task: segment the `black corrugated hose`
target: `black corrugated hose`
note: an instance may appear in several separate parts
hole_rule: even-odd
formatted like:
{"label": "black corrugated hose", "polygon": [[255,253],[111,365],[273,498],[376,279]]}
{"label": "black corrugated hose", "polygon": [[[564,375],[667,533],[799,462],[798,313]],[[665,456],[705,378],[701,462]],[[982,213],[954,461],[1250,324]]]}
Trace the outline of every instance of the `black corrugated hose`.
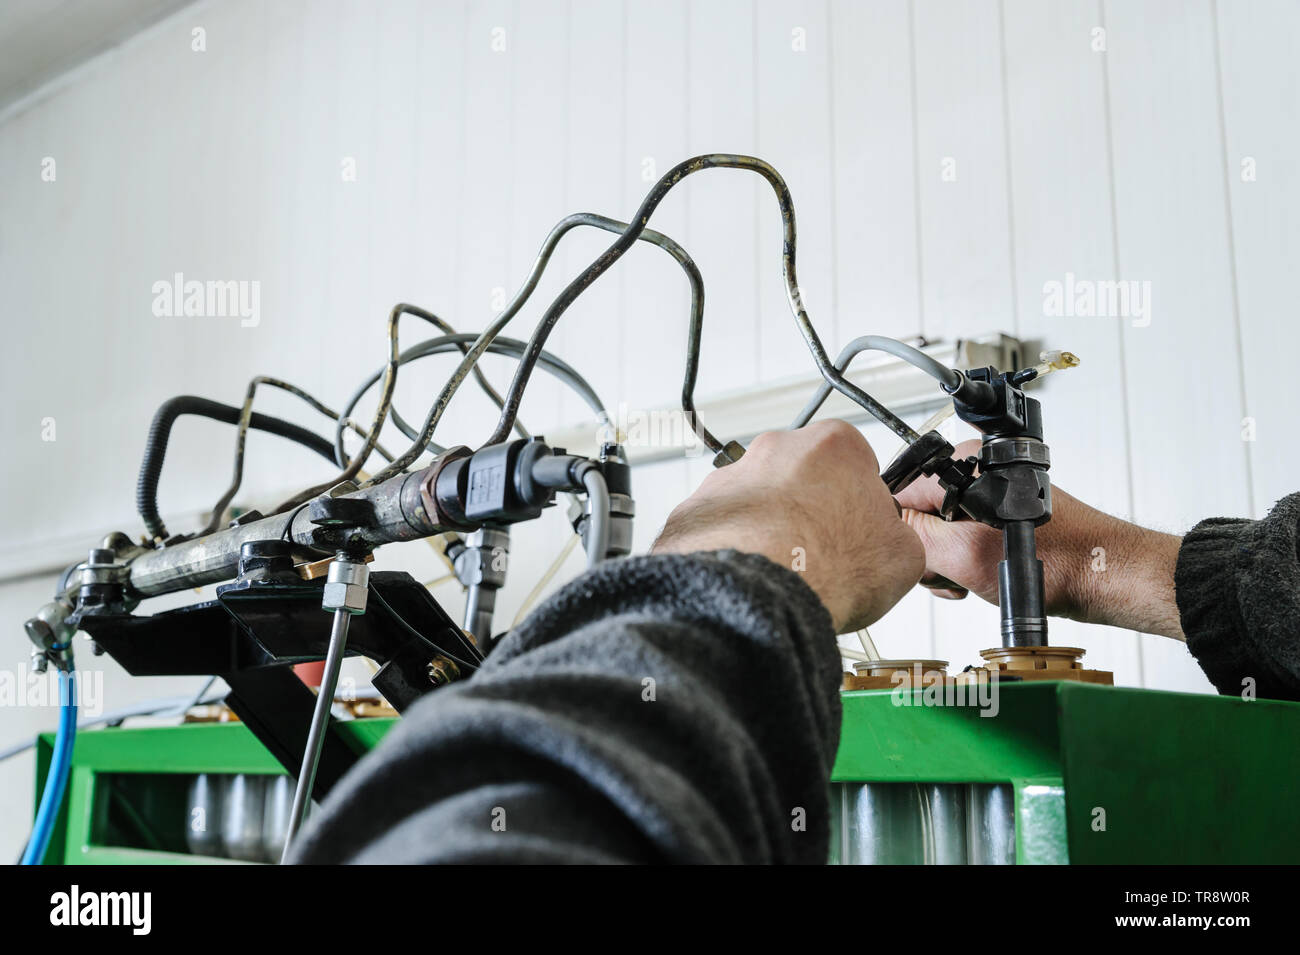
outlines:
{"label": "black corrugated hose", "polygon": [[[137,485],[137,509],[152,539],[166,539],[167,531],[157,509],[157,491],[171,429],[178,416],[192,414],[233,425],[239,422],[241,408],[195,396],[183,395],[170,399],[160,406],[150,425]],[[251,414],[250,427],[286,438],[311,449],[333,462],[334,458],[333,445],[325,438],[307,429],[276,417],[255,412]]]}

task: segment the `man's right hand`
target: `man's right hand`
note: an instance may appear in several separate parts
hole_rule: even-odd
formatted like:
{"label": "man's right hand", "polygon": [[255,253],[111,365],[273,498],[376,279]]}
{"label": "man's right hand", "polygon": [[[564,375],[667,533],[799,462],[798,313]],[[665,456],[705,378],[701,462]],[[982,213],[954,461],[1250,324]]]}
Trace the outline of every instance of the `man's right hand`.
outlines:
{"label": "man's right hand", "polygon": [[759,434],[739,461],[709,474],[697,490],[671,513],[653,553],[685,553],[730,548],[763,555],[781,565],[797,569],[827,607],[837,633],[850,632],[874,622],[910,591],[920,576],[925,561],[920,542],[904,523],[879,473],[879,462],[867,441],[857,429],[843,421],[825,420],[791,431]]}
{"label": "man's right hand", "polygon": [[[1036,531],[1038,555],[1043,562],[1046,603],[1048,614],[1184,639],[1174,596],[1174,574],[1181,538],[1145,529],[1095,509],[1054,486],[1052,490],[1053,517]],[[967,589],[993,604],[998,600],[997,567],[1004,553],[1000,531],[969,520],[948,522],[937,516],[944,494],[934,478],[916,481],[897,496],[905,520],[917,533],[926,549],[926,577],[921,580],[941,597],[960,598]],[[959,458],[978,453],[979,440],[959,444],[954,455]]]}

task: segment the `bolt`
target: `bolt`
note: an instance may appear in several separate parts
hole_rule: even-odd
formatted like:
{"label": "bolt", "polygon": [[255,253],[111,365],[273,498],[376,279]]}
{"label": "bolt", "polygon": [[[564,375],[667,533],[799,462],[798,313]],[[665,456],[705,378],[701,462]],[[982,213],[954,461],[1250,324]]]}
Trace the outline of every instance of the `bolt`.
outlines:
{"label": "bolt", "polygon": [[453,662],[446,658],[439,656],[433,659],[427,666],[427,672],[430,683],[436,687],[452,682],[459,677],[459,669]]}

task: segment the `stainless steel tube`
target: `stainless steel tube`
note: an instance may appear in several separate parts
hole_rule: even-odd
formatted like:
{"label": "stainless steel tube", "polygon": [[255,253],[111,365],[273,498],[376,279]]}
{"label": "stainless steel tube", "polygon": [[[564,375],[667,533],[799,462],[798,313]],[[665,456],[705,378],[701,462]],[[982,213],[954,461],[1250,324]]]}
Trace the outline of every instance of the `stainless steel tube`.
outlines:
{"label": "stainless steel tube", "polygon": [[293,842],[306,816],[313,787],[346,645],[351,613],[344,609],[334,611],[330,642],[327,653],[326,666],[319,690],[289,821],[289,827],[281,859],[282,864],[286,862]]}

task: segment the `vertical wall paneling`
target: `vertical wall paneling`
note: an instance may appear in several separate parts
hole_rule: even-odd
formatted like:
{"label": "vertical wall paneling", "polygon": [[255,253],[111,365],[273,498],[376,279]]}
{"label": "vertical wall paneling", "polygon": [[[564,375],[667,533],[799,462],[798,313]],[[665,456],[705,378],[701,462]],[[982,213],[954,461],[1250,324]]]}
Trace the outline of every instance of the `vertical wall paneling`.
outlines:
{"label": "vertical wall paneling", "polygon": [[[288,74],[273,72],[270,78],[283,77],[283,86],[265,93],[273,102],[278,95],[292,113],[292,118],[275,125],[271,141],[286,152],[283,163],[272,166],[283,170],[269,205],[287,219],[289,246],[276,249],[285,264],[277,282],[263,290],[268,300],[279,304],[268,324],[285,326],[291,336],[302,321],[313,319],[332,325],[335,297],[331,290],[332,265],[329,253],[334,203],[342,182],[342,157],[332,136],[337,124],[335,86],[338,81],[335,66],[339,37],[336,24],[328,18],[305,18],[298,14],[286,16],[273,28],[278,59],[295,67]],[[295,347],[313,368],[334,370],[338,358],[323,335],[298,341]],[[376,368],[384,358],[381,339],[367,349]],[[363,403],[357,411],[368,411],[371,405]],[[373,314],[368,320],[378,323],[382,317]],[[335,394],[316,396],[328,402]],[[289,51],[298,49],[296,59]]]}
{"label": "vertical wall paneling", "polygon": [[[407,212],[411,270],[403,289],[386,289],[381,311],[408,297],[449,321],[459,331],[479,330],[490,316],[488,295],[462,295],[462,269],[474,260],[461,241],[461,227],[477,207],[479,194],[465,187],[469,159],[464,132],[469,126],[469,86],[474,80],[469,63],[489,46],[490,35],[468,22],[467,4],[417,5],[408,26],[416,39],[415,53],[405,72],[408,88],[400,96],[410,103],[415,174]],[[415,425],[422,422],[444,377],[454,365],[455,358],[439,356],[404,366],[397,382],[402,414]],[[471,382],[459,391],[436,435],[439,443],[479,440],[493,417]],[[402,343],[414,343],[434,331],[416,318],[405,318],[402,325]],[[395,448],[405,448],[410,443],[392,427],[386,432]],[[478,28],[481,34],[471,39],[471,30]]]}
{"label": "vertical wall paneling", "polygon": [[[912,11],[917,83],[916,97],[921,250],[925,279],[923,311],[925,335],[949,340],[998,328],[1016,330],[1009,223],[999,9],[995,0],[960,2],[917,0]],[[958,667],[978,660],[978,650],[1001,644],[997,608],[971,600],[934,602],[935,652]],[[963,438],[974,432],[964,428],[956,433]]]}
{"label": "vertical wall paneling", "polygon": [[927,336],[950,339],[995,328],[1014,330],[1016,319],[1012,284],[1001,68],[1001,43],[997,0],[915,0],[913,14],[917,88],[916,94],[921,245],[925,280],[924,331]]}
{"label": "vertical wall paneling", "polygon": [[[687,66],[687,0],[662,0],[652,5],[633,3],[626,5],[625,54],[623,208],[618,218],[628,219],[653,184],[670,167],[686,157],[688,115]],[[664,252],[640,241],[621,259],[624,338],[621,358],[623,397],[631,410],[672,404],[678,399],[688,318],[689,286],[679,266]],[[704,180],[726,174],[706,170],[672,189],[651,218],[650,226],[677,240],[689,251],[691,244],[687,229],[687,193],[710,187]]]}
{"label": "vertical wall paneling", "polygon": [[1224,130],[1224,185],[1229,208],[1245,381],[1244,432],[1255,439],[1246,446],[1252,454],[1255,516],[1260,516],[1281,497],[1296,490],[1293,465],[1298,453],[1291,436],[1295,431],[1292,403],[1278,398],[1275,383],[1292,378],[1300,345],[1300,324],[1296,317],[1290,278],[1300,257],[1300,79],[1294,67],[1295,52],[1300,46],[1300,7],[1290,2],[1247,3],[1223,0],[1216,3],[1218,60]]}
{"label": "vertical wall paneling", "polygon": [[915,202],[916,158],[912,150],[911,49],[907,0],[869,4],[838,0],[830,4],[834,110],[835,258],[838,347],[861,334],[916,335],[921,331],[918,293],[917,211]]}
{"label": "vertical wall paneling", "polygon": [[[507,243],[509,270],[499,301],[508,300],[524,280],[549,229],[570,210],[566,193],[568,150],[570,50],[571,21],[569,0],[519,3],[508,54],[512,61],[513,105],[512,191],[515,197],[513,222],[500,224],[499,236]],[[564,498],[538,521],[512,529],[508,581],[498,600],[498,626],[506,629],[539,576],[549,567],[572,534],[567,518],[568,498]],[[549,375],[537,372],[530,381],[520,415],[531,432],[546,435],[553,424],[590,419],[590,412]],[[555,293],[570,276],[566,274],[563,251],[554,257],[548,275],[521,316],[507,330],[512,337],[525,338]],[[582,571],[586,562],[578,546],[548,588],[548,592]],[[503,394],[517,362],[503,357],[491,363],[491,378]],[[565,317],[548,343],[548,349],[564,354],[556,344],[569,317]],[[567,404],[573,415],[566,418],[562,410]]]}
{"label": "vertical wall paneling", "polygon": [[[466,154],[461,189],[463,204],[460,211],[458,261],[458,322],[471,330],[480,329],[520,282],[510,260],[511,246],[509,241],[516,200],[514,185],[516,138],[514,93],[520,41],[517,25],[517,5],[510,0],[467,4],[464,31],[464,132],[459,147]],[[465,383],[451,407],[456,413],[447,423],[445,441],[480,445],[496,418],[483,400],[474,381]],[[445,357],[429,363],[428,380],[431,387],[455,365],[455,357]],[[499,370],[510,366],[493,361],[494,378],[503,389],[508,379]],[[511,326],[512,333],[521,333],[521,327]]]}
{"label": "vertical wall paneling", "polygon": [[458,299],[457,274],[462,259],[458,239],[459,224],[471,206],[460,188],[466,162],[463,145],[467,48],[463,6],[451,4],[435,8],[420,2],[410,28],[417,38],[416,52],[407,70],[416,171],[412,200],[417,216],[411,239],[414,289],[410,294],[456,324],[470,330],[483,326],[489,308],[480,299],[477,309],[462,313]]}
{"label": "vertical wall paneling", "polygon": [[[679,199],[688,210],[687,232],[690,242],[687,247],[703,274],[707,292],[698,389],[701,395],[747,386],[757,380],[758,356],[757,279],[761,253],[758,230],[762,202],[769,202],[766,184],[743,172],[722,170],[700,173]],[[758,154],[754,0],[721,0],[711,3],[689,3],[686,112],[689,123],[686,153],[692,156],[708,152]]]}
{"label": "vertical wall paneling", "polygon": [[[801,296],[827,350],[833,352],[838,342],[833,286],[834,208],[829,91],[831,47],[826,3],[815,0],[756,0],[755,36],[758,73],[758,152],[783,175],[794,199],[798,225],[797,270]],[[791,374],[791,360],[803,360],[807,352],[790,313],[781,272],[781,220],[772,190],[764,184],[759,197],[759,367],[761,378],[770,380]]]}
{"label": "vertical wall paneling", "polygon": [[[1003,36],[1009,166],[1015,236],[1034,239],[1015,242],[1018,313],[1021,336],[1043,348],[1066,348],[1081,356],[1081,367],[1047,379],[1037,393],[1043,404],[1046,440],[1053,452],[1052,483],[1075,491],[1093,505],[1112,513],[1126,513],[1130,498],[1123,389],[1109,386],[1122,366],[1120,351],[1120,318],[1066,315],[1048,300],[1053,289],[1063,289],[1070,275],[1084,281],[1115,280],[1108,177],[1104,50],[1094,50],[1097,6],[1087,1],[1050,5],[1024,0],[1002,0]],[[1051,643],[1085,647],[1089,666],[1115,671],[1120,682],[1139,680],[1136,638],[1130,633],[1059,620],[1051,624]],[[1082,571],[1104,573],[1104,553],[1096,553]]]}
{"label": "vertical wall paneling", "polygon": [[[1242,407],[1233,301],[1233,271],[1225,206],[1222,132],[1219,124],[1213,22],[1209,3],[1148,3],[1140,5],[1108,3],[1105,8],[1111,90],[1111,127],[1115,157],[1120,267],[1124,279],[1151,283],[1150,319],[1129,320],[1124,326],[1136,520],[1180,532],[1207,515],[1246,515],[1251,509],[1245,445],[1241,436]],[[1147,686],[1207,684],[1185,647],[1155,637],[1144,637],[1141,645]],[[1196,471],[1193,480],[1169,480],[1170,462],[1185,462]],[[1171,388],[1171,374],[1185,385]],[[1189,422],[1195,438],[1179,422]]]}
{"label": "vertical wall paneling", "polygon": [[[567,147],[569,158],[565,185],[566,211],[598,213],[625,221],[633,212],[637,201],[626,187],[630,160],[626,154],[626,123],[631,122],[624,109],[628,81],[624,53],[627,47],[625,3],[594,0],[573,0],[570,16]],[[628,269],[618,264],[599,279],[563,316],[552,338],[560,354],[584,354],[583,372],[613,412],[623,398],[622,360],[628,332],[618,318],[623,302],[622,287],[628,279]],[[530,311],[529,326],[537,320],[555,293],[583,270],[615,239],[613,235],[587,227],[571,232],[554,259],[551,294],[539,294],[538,306]],[[585,409],[575,396],[564,395],[561,406],[565,421],[583,420]]]}
{"label": "vertical wall paneling", "polygon": [[[382,328],[393,305],[404,301],[427,308],[461,332],[479,329],[489,311],[483,298],[465,303],[459,296],[456,274],[446,266],[448,251],[426,254],[424,233],[442,233],[441,243],[454,244],[459,233],[448,210],[461,220],[457,196],[475,201],[441,170],[448,158],[438,155],[460,140],[455,134],[465,122],[459,81],[440,82],[447,71],[459,67],[459,58],[471,56],[471,44],[460,39],[466,26],[453,15],[447,27],[459,52],[450,65],[440,62],[446,53],[429,56],[429,45],[417,27],[427,8],[415,0],[384,7],[375,66],[382,86],[374,104],[378,151],[374,167],[376,257],[371,271],[372,290],[364,328]],[[418,428],[456,357],[445,355],[406,364],[400,371],[394,401],[405,419]],[[486,425],[491,413],[471,382],[457,398],[438,431],[439,443],[464,442]],[[402,350],[443,332],[414,316],[404,316],[398,325]],[[410,441],[392,426],[385,431],[390,450],[405,449]],[[430,130],[411,122],[411,116],[429,115]],[[440,132],[443,139],[433,151],[421,147]],[[427,179],[433,188],[421,189]]]}
{"label": "vertical wall paneling", "polygon": [[[830,4],[835,204],[835,294],[838,340],[826,343],[832,354],[853,338],[867,333],[910,337],[921,333],[917,238],[916,159],[913,147],[912,66],[908,2],[902,0],[871,5],[839,0]],[[932,631],[933,597],[918,587],[871,629],[873,640],[885,657],[931,656],[934,651]],[[883,465],[902,444],[885,427],[872,424],[865,431]]]}
{"label": "vertical wall paneling", "polygon": [[[417,270],[413,237],[421,217],[412,215],[416,182],[420,174],[416,150],[418,131],[410,121],[421,93],[418,83],[411,82],[419,49],[419,32],[411,28],[420,5],[414,0],[398,0],[372,9],[376,20],[375,48],[372,58],[373,82],[371,109],[374,123],[373,202],[367,314],[364,327],[380,326],[386,319],[385,309],[400,300],[418,300],[419,290],[413,280]],[[431,335],[435,330],[415,320],[404,328],[403,342],[412,342]],[[414,404],[408,401],[409,417],[418,414]],[[437,312],[432,303],[421,303]]]}
{"label": "vertical wall paneling", "polygon": [[[357,328],[370,344],[369,353],[382,361],[386,355],[384,333],[387,305],[372,296],[372,281],[367,269],[370,262],[379,174],[374,74],[379,23],[369,4],[340,2],[335,9],[337,41],[334,51],[334,111],[327,141],[337,157],[329,195],[327,300],[323,306],[341,326]],[[323,365],[341,370],[349,364],[348,356],[337,349],[322,353]],[[218,88],[213,94],[217,100],[225,102]]]}
{"label": "vertical wall paneling", "polygon": [[[509,234],[509,273],[503,286],[503,300],[508,300],[522,283],[551,227],[571,211],[566,196],[567,164],[573,157],[568,146],[570,46],[571,22],[569,0],[520,3],[510,54],[513,60],[514,135],[513,166],[514,219]],[[545,375],[538,375],[526,394],[524,410],[528,427],[537,431],[566,420],[561,411],[565,406],[562,386]],[[537,293],[532,306],[507,329],[511,337],[528,338],[528,325],[538,317],[563,275],[564,258],[558,255],[551,273],[552,283]],[[514,360],[502,358],[495,363],[493,377],[502,392],[513,371]],[[573,404],[574,414],[587,415],[586,409]],[[480,327],[490,313],[485,309],[478,320]],[[562,332],[556,331],[550,343],[557,343]]]}

